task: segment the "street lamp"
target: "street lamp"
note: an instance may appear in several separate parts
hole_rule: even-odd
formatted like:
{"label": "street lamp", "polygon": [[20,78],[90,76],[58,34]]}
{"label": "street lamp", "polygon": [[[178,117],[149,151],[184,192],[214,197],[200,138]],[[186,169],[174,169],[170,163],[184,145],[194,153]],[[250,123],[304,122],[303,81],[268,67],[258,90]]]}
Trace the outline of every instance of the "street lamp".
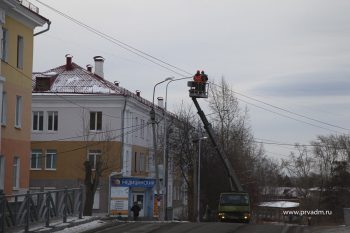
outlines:
{"label": "street lamp", "polygon": [[193,142],[198,142],[198,166],[197,183],[197,216],[197,222],[200,222],[200,175],[201,153],[201,141],[207,139],[207,137],[203,137],[193,140]]}
{"label": "street lamp", "polygon": [[164,109],[164,141],[163,162],[164,176],[163,174],[164,180],[164,203],[163,208],[164,206],[164,211],[165,215],[164,216],[166,221],[168,217],[167,215],[167,211],[168,193],[168,155],[167,136],[167,104],[168,88],[170,83],[181,80],[187,79],[191,79],[193,77],[185,77],[183,78],[173,79],[169,80],[167,84],[166,85],[165,102]]}
{"label": "street lamp", "polygon": [[153,92],[152,106],[154,110],[154,102],[155,92],[156,86],[167,81],[170,81],[174,79],[174,77],[168,77],[162,81],[159,82],[154,85]]}
{"label": "street lamp", "polygon": [[159,176],[158,162],[157,155],[157,146],[156,137],[155,122],[156,124],[155,118],[154,99],[156,86],[167,81],[169,81],[173,79],[173,77],[169,77],[155,84],[153,90],[152,107],[150,112],[150,116],[152,124],[153,142],[154,157],[155,163],[156,181],[156,186],[157,198],[159,198],[160,191]]}

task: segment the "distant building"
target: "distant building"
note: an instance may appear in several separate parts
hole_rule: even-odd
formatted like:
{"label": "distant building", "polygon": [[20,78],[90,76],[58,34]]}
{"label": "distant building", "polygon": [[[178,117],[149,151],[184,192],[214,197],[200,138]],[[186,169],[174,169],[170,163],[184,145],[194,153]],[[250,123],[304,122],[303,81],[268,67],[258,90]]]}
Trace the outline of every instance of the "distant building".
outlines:
{"label": "distant building", "polygon": [[[99,158],[109,162],[95,196],[94,209],[105,212],[108,210],[109,185],[112,189],[112,196],[116,195],[110,206],[116,202],[121,209],[114,214],[127,215],[133,202],[138,202],[141,207],[140,217],[153,217],[155,209],[155,173],[153,144],[149,113],[152,106],[151,102],[141,97],[140,90],[133,93],[119,86],[119,82],[112,83],[104,79],[103,65],[105,60],[99,56],[94,57],[95,65],[94,73],[90,64],[85,69],[74,63],[71,55],[66,55],[66,64],[40,73],[33,73],[32,94],[32,130],[30,188],[53,188],[76,187],[84,183],[84,161],[89,160],[94,167]],[[163,110],[159,102],[159,106],[155,105],[157,118],[161,119],[163,115]],[[159,134],[162,134],[162,127],[159,127]],[[109,174],[114,174],[109,181]]]}
{"label": "distant building", "polygon": [[1,39],[0,90],[0,101],[1,105],[0,112],[1,119],[0,136],[0,190],[4,190],[5,194],[13,194],[26,191],[29,185],[29,163],[31,128],[31,82],[33,59],[33,52],[34,28],[49,23],[49,20],[38,14],[39,9],[27,1],[5,0],[0,0],[0,35]]}

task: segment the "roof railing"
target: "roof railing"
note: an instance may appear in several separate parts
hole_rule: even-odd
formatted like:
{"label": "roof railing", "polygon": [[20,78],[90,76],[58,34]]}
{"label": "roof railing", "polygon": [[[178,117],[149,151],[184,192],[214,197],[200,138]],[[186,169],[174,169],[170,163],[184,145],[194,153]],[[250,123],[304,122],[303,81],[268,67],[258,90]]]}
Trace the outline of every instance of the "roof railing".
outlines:
{"label": "roof railing", "polygon": [[39,8],[33,4],[26,0],[18,0],[19,3],[23,6],[36,13],[39,14]]}

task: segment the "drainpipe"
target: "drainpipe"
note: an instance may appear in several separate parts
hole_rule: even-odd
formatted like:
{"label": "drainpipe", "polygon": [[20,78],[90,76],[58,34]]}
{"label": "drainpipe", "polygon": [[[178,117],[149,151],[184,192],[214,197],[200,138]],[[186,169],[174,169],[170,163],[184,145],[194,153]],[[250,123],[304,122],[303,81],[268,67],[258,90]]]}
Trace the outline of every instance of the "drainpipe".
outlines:
{"label": "drainpipe", "polygon": [[[123,109],[121,115],[121,129],[122,131],[121,136],[122,134],[121,141],[121,160],[120,158],[121,164],[121,171],[123,171],[124,167],[123,161],[124,161],[123,157],[124,147],[124,138],[125,128],[124,130],[125,126],[125,113],[127,101],[128,96],[124,95],[124,104]],[[124,175],[123,173],[122,176]]]}
{"label": "drainpipe", "polygon": [[37,35],[41,34],[50,30],[51,21],[48,20],[47,23],[47,28],[34,34],[33,36],[37,36]]}

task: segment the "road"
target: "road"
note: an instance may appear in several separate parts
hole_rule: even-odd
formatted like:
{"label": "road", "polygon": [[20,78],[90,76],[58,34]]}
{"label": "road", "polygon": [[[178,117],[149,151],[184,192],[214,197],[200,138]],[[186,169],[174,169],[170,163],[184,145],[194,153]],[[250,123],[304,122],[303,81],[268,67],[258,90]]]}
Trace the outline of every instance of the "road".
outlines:
{"label": "road", "polygon": [[117,225],[97,232],[100,233],[116,233],[114,232],[123,233],[298,233],[303,231],[298,227],[282,225],[264,224],[248,224],[226,223],[213,222],[209,223],[199,223],[179,222],[173,223],[141,222],[131,222]]}

